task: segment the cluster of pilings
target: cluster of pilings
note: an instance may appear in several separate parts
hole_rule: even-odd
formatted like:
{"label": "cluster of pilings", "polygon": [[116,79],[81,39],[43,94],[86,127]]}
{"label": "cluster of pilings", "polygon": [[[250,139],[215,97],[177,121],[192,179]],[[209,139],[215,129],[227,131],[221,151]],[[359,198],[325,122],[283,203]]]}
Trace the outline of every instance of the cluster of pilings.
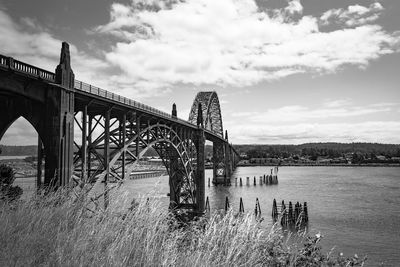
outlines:
{"label": "cluster of pilings", "polygon": [[[265,175],[259,177],[258,182],[256,176],[254,176],[251,183],[250,177],[246,177],[246,179],[245,181],[247,186],[250,186],[252,183],[255,187],[258,183],[258,185],[273,185],[278,184],[278,179],[277,175],[267,175],[263,174]],[[243,186],[243,181],[242,177],[239,177],[239,180],[236,176],[235,181],[235,186]]]}
{"label": "cluster of pilings", "polygon": [[[235,179],[235,186],[243,186],[245,182],[247,186],[250,186],[252,183],[255,187],[258,183],[258,185],[273,185],[278,184],[278,166],[277,166],[270,170],[270,174],[265,174],[261,176],[260,175],[258,180],[255,175],[252,180],[251,177],[247,177],[242,179],[242,177],[237,178],[236,176]],[[231,179],[224,176],[223,181],[223,182],[219,183],[226,186],[230,186],[231,184]],[[208,181],[208,187],[212,186],[211,185],[211,180],[209,176]],[[215,183],[213,179],[213,183],[217,185],[219,184]]]}
{"label": "cluster of pilings", "polygon": [[[258,218],[261,216],[261,207],[258,198],[256,198],[256,201],[254,211],[255,216]],[[243,214],[245,211],[242,197],[240,197],[239,208],[239,214]],[[228,197],[226,196],[225,200],[225,204],[224,209],[227,213],[230,208],[230,203]],[[206,201],[206,207],[205,209],[206,213],[210,213],[210,208],[209,199],[207,196]]]}
{"label": "cluster of pilings", "polygon": [[275,198],[273,201],[272,213],[272,217],[275,223],[279,218],[282,226],[289,227],[300,227],[306,225],[308,222],[308,212],[307,201],[303,205],[298,202],[293,206],[291,201],[287,207],[282,199],[281,205],[277,205]]}

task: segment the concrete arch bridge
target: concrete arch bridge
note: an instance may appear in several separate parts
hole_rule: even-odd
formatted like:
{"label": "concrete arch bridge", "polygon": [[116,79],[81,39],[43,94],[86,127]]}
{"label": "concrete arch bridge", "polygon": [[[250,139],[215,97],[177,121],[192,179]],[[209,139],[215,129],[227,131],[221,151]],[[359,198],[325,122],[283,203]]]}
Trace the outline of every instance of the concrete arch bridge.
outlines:
{"label": "concrete arch bridge", "polygon": [[60,62],[54,73],[0,54],[0,140],[12,123],[21,116],[28,120],[36,130],[39,136],[38,169],[38,177],[41,177],[41,158],[45,157],[44,180],[37,179],[38,186],[72,186],[74,182],[91,184],[103,182],[106,186],[112,180],[124,180],[150,147],[155,148],[169,173],[170,197],[171,208],[186,209],[199,213],[203,212],[205,207],[205,178],[204,174],[205,140],[213,142],[214,179],[231,176],[240,157],[228,141],[227,132],[224,137],[221,111],[217,94],[213,92],[199,92],[194,100],[188,122],[178,118],[175,103],[171,115],[154,108],[80,81],[75,80],[70,61],[69,45],[63,42],[60,57]]}

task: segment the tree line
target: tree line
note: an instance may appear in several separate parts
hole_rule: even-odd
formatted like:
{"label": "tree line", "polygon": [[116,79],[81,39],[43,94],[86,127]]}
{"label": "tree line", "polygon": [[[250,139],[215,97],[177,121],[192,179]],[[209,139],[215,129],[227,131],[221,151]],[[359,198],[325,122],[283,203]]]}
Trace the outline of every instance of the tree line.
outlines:
{"label": "tree line", "polygon": [[345,156],[344,155],[353,154],[353,161],[360,161],[368,159],[372,160],[377,159],[378,156],[384,156],[388,159],[395,157],[400,157],[400,145],[396,144],[363,143],[362,143],[305,143],[307,144],[295,145],[236,145],[234,146],[239,153],[247,154],[247,158],[280,158],[282,159],[292,157],[306,157],[311,160],[315,160],[319,157],[331,158],[332,159]]}

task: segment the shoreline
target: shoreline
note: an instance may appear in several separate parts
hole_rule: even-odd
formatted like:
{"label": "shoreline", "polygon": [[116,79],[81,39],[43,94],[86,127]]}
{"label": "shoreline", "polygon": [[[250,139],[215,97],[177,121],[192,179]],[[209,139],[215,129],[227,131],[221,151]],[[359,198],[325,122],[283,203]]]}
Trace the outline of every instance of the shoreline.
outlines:
{"label": "shoreline", "polygon": [[283,164],[279,165],[269,164],[238,164],[237,167],[254,167],[256,166],[261,167],[265,166],[269,167],[273,166],[284,167],[400,167],[400,164],[349,164],[298,164],[294,163],[292,164]]}

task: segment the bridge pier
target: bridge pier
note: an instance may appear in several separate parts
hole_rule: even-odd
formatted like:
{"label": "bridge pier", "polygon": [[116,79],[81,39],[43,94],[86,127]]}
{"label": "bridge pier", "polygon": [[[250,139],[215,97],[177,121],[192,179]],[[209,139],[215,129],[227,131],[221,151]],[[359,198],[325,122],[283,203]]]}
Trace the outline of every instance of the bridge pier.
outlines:
{"label": "bridge pier", "polygon": [[44,138],[47,142],[47,148],[45,148],[46,161],[45,164],[45,186],[56,186],[54,187],[69,185],[73,172],[73,156],[74,128],[74,75],[70,63],[69,45],[63,41],[60,58],[60,63],[57,67],[56,71],[55,80],[58,85],[50,85],[46,100],[46,110],[44,119],[47,124],[45,128],[45,136]]}
{"label": "bridge pier", "polygon": [[37,157],[37,170],[36,185],[37,189],[41,188],[42,184],[42,172],[43,154],[43,143],[40,137],[41,136],[38,136],[38,140]]}
{"label": "bridge pier", "polygon": [[226,178],[225,165],[225,148],[223,143],[221,142],[217,141],[213,142],[213,184],[222,184],[227,177]]}
{"label": "bridge pier", "polygon": [[196,213],[201,214],[205,211],[205,143],[204,128],[199,128],[196,133],[195,144],[197,152],[197,157],[196,182],[196,198],[197,202],[196,209]]}
{"label": "bridge pier", "polygon": [[105,131],[104,146],[103,155],[105,172],[104,181],[104,206],[106,209],[109,203],[108,192],[108,182],[110,174],[110,163],[109,165],[110,157],[110,117],[111,109],[107,109],[104,115],[105,122],[104,131]]}
{"label": "bridge pier", "polygon": [[177,152],[174,148],[170,146],[170,147],[167,148],[168,150],[169,166],[169,175],[170,197],[170,203],[169,207],[173,210],[179,207],[180,201],[180,187],[183,180],[183,173],[180,166],[181,165],[179,161],[179,156]]}

